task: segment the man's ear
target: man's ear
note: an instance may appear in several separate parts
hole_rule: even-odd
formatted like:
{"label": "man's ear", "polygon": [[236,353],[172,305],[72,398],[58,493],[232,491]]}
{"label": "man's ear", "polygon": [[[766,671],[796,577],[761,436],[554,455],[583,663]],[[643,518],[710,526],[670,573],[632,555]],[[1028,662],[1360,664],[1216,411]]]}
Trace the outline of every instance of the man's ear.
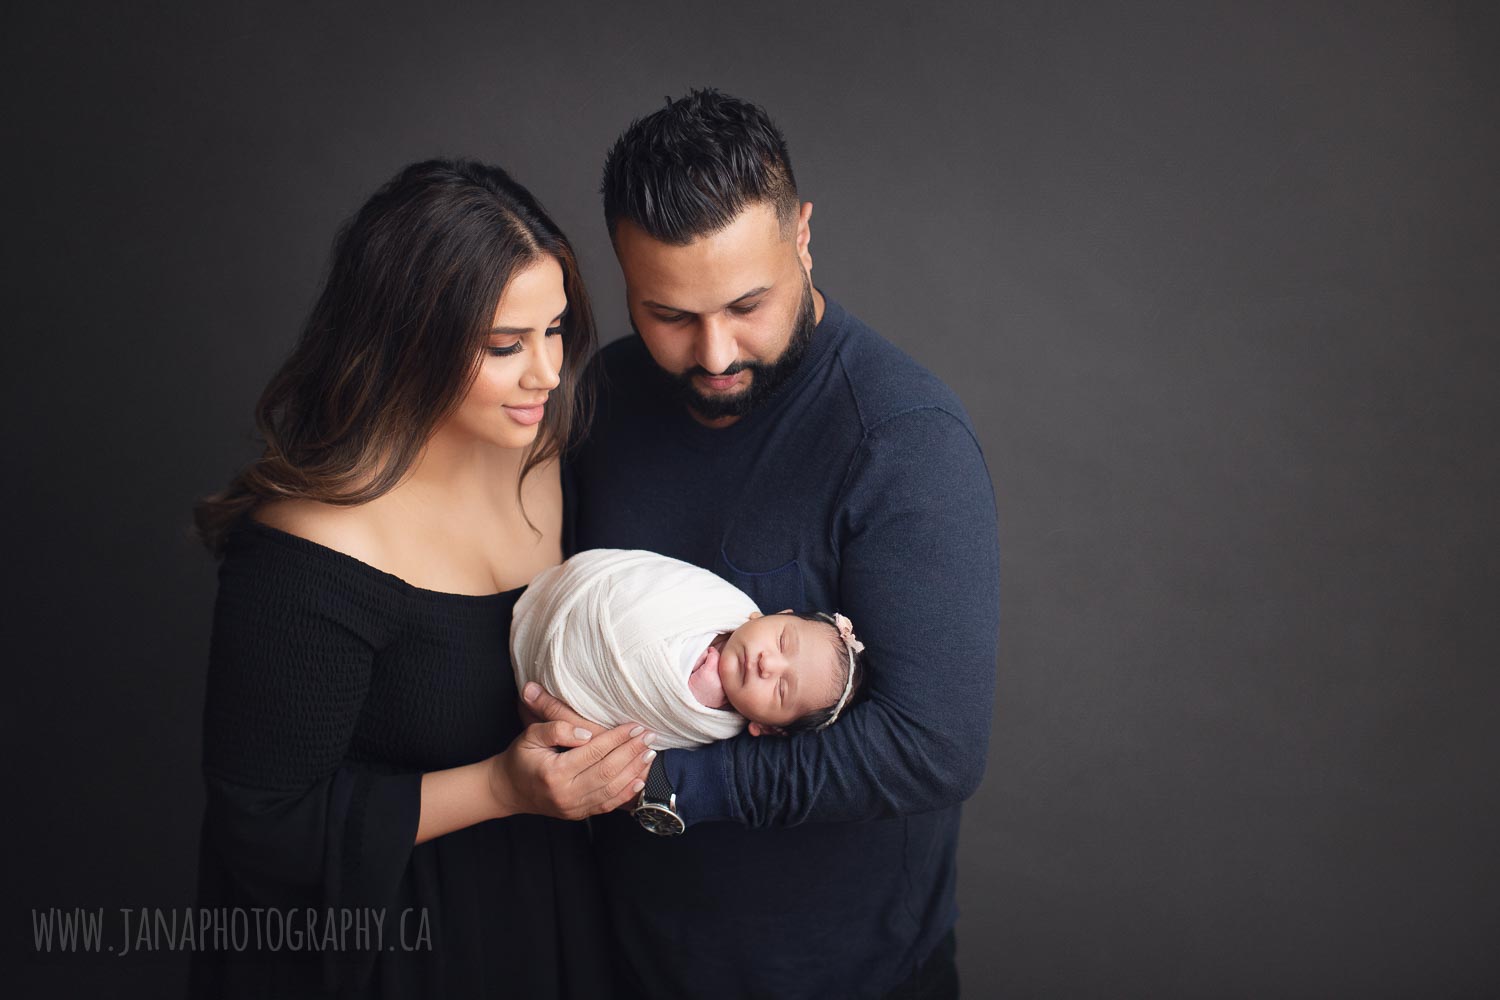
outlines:
{"label": "man's ear", "polygon": [[813,209],[813,203],[805,202],[801,204],[796,223],[796,248],[798,257],[806,271],[810,271],[812,267],[812,260],[810,254],[810,220]]}

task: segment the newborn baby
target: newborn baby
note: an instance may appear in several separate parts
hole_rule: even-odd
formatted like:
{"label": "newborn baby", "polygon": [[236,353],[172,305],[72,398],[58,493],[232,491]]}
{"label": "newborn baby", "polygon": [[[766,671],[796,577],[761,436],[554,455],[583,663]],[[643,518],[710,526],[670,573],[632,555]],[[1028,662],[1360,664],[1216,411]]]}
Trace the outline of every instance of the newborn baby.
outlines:
{"label": "newborn baby", "polygon": [[584,552],[538,575],[516,603],[511,634],[512,661],[518,688],[534,680],[591,721],[610,726],[633,720],[655,731],[660,748],[689,747],[734,736],[747,726],[752,735],[783,735],[825,727],[837,719],[861,682],[861,646],[843,615],[777,613],[764,617],[745,594],[709,571],[648,551],[599,549]]}

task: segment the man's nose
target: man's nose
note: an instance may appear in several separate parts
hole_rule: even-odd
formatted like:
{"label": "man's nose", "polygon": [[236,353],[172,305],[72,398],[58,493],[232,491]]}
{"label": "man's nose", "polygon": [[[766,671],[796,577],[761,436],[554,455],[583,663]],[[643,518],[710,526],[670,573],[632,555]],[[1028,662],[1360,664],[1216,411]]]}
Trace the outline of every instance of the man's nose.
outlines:
{"label": "man's nose", "polygon": [[700,367],[712,375],[721,373],[735,362],[737,349],[733,336],[723,318],[715,316],[702,317],[695,347],[695,359]]}

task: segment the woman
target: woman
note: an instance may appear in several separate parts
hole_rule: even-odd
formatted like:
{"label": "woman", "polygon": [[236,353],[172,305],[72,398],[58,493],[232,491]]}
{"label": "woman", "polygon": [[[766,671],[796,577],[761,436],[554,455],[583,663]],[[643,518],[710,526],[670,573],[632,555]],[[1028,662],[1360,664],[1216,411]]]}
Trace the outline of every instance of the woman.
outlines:
{"label": "woman", "polygon": [[533,575],[561,560],[560,450],[587,416],[579,375],[595,343],[589,307],[571,246],[533,198],[501,170],[470,162],[431,161],[410,166],[374,195],[339,234],[326,284],[294,351],[269,384],[257,409],[265,454],[196,511],[200,535],[221,557],[205,718],[206,811],[200,862],[200,906],[207,915],[194,971],[194,992],[216,996],[596,996],[606,987],[602,933],[581,824],[556,823],[617,808],[640,788],[653,753],[640,726],[593,735],[558,722],[522,727],[506,646],[513,604]]}

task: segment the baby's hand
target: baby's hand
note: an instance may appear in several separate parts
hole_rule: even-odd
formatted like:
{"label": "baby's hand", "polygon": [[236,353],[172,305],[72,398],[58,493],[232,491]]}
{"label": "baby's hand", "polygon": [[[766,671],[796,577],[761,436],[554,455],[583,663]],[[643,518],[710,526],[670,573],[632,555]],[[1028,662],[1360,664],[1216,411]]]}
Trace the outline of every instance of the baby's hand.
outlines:
{"label": "baby's hand", "polygon": [[718,650],[715,646],[710,645],[700,656],[693,669],[695,673],[701,670],[716,670],[719,655]]}
{"label": "baby's hand", "polygon": [[689,688],[695,699],[704,706],[721,710],[728,705],[718,671],[720,656],[719,649],[711,644],[698,659],[689,678]]}

